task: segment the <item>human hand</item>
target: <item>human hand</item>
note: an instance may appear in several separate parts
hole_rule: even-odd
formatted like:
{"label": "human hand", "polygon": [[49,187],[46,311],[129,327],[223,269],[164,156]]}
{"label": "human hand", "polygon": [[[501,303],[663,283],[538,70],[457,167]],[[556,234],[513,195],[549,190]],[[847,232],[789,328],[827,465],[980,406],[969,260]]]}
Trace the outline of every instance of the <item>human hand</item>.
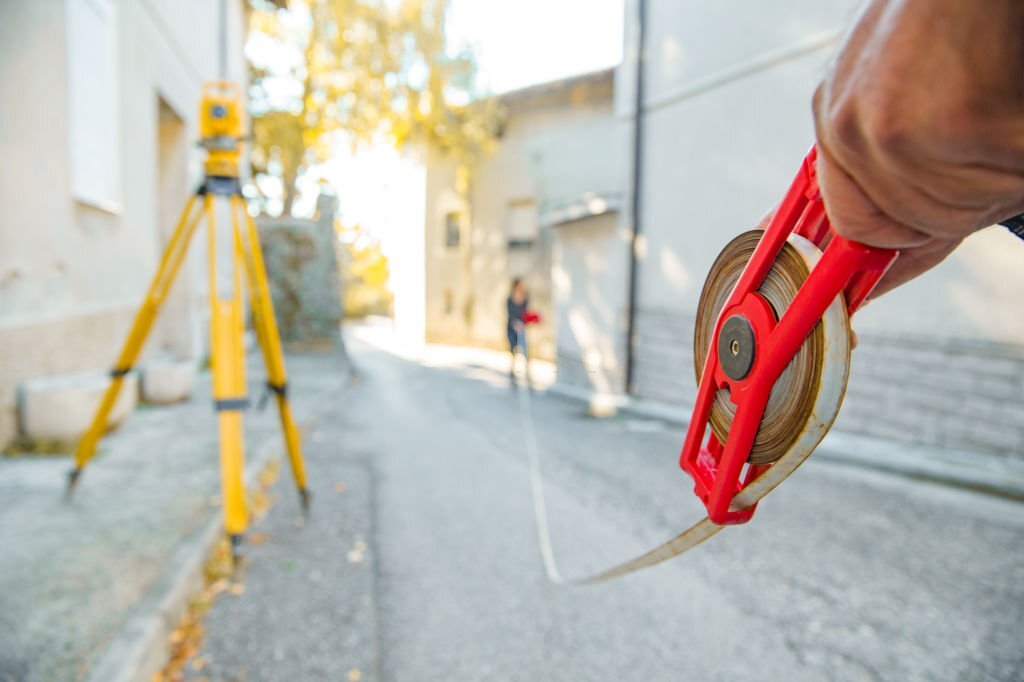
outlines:
{"label": "human hand", "polygon": [[818,178],[831,223],[839,235],[873,246],[900,249],[902,253],[875,291],[875,297],[937,265],[971,233],[1024,210],[1024,39],[1024,1],[992,0],[979,4],[957,0],[875,0],[867,6],[829,73],[814,95],[814,110],[818,142]]}

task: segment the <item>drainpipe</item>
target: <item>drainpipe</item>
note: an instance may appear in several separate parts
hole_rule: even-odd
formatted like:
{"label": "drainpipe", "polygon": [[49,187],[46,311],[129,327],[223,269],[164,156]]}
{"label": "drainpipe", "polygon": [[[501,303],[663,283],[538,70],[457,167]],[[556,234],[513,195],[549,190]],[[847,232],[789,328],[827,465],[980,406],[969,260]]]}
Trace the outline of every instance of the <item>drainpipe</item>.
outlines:
{"label": "drainpipe", "polygon": [[227,0],[220,0],[219,5],[219,33],[218,56],[218,78],[223,81],[227,80],[227,50],[228,34],[227,17],[228,13],[227,8]]}
{"label": "drainpipe", "polygon": [[647,26],[647,0],[637,0],[637,48],[635,98],[633,138],[632,191],[630,251],[629,271],[626,342],[626,392],[634,395],[636,391],[635,362],[636,341],[635,337],[638,261],[637,254],[641,232],[641,204],[644,127],[643,105],[645,92],[644,87],[644,76],[647,57],[646,32]]}

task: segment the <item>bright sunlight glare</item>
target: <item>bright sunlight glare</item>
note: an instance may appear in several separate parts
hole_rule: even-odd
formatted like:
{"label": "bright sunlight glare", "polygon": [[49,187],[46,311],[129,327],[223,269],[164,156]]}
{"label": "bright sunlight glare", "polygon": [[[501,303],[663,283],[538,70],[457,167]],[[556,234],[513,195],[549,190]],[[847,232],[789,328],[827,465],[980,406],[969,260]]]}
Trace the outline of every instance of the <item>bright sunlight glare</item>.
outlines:
{"label": "bright sunlight glare", "polygon": [[621,61],[623,37],[623,0],[481,0],[452,0],[447,29],[449,43],[453,46],[468,45],[473,48],[478,61],[480,82],[483,90],[498,93],[616,65]]}

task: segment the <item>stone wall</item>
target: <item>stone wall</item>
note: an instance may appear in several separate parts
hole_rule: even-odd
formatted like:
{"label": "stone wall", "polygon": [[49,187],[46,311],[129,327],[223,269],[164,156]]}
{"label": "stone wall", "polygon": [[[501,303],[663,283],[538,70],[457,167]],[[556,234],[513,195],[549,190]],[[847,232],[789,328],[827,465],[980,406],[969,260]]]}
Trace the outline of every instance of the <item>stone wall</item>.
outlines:
{"label": "stone wall", "polygon": [[636,312],[635,326],[636,346],[634,361],[634,376],[637,394],[642,397],[662,401],[692,406],[696,391],[693,364],[693,317],[660,309],[640,308]]}
{"label": "stone wall", "polygon": [[282,339],[287,346],[296,350],[331,347],[340,344],[340,325],[342,318],[341,290],[336,249],[336,238],[332,223],[333,211],[324,210],[321,215],[330,216],[316,221],[291,218],[272,219],[264,218],[257,220],[276,315]]}
{"label": "stone wall", "polygon": [[[861,333],[852,360],[851,375],[844,403],[835,426],[837,430],[876,436],[900,442],[927,445],[1024,459],[1024,348],[976,341],[940,340]],[[640,397],[692,406],[695,393],[692,352],[693,317],[661,309],[640,309],[637,316],[636,386]]]}
{"label": "stone wall", "polygon": [[977,342],[952,340],[940,341],[904,336],[885,337],[861,335],[859,346],[854,352],[847,398],[837,423],[838,429],[866,433],[899,441],[1013,456],[1024,459],[1024,348]]}

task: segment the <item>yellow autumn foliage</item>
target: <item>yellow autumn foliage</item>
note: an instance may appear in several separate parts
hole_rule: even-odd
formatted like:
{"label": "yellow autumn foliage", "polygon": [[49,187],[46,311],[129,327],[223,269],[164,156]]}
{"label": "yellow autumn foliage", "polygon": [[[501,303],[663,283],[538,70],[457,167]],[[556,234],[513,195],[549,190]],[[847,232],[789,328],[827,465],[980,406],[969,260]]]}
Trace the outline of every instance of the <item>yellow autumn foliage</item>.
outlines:
{"label": "yellow autumn foliage", "polygon": [[[280,66],[272,72],[262,65],[251,69],[253,109],[253,171],[266,172],[271,162],[277,163],[286,191],[285,212],[289,212],[297,178],[304,166],[324,159],[332,152],[333,132],[345,132],[354,145],[386,137],[398,148],[413,142],[454,158],[460,165],[472,167],[494,148],[502,113],[495,98],[481,98],[476,90],[476,64],[470,52],[452,52],[443,34],[449,0],[292,0],[289,11],[299,14],[288,17],[279,10],[255,8],[250,14],[250,31],[302,57],[282,72]],[[294,95],[283,102],[271,94],[270,79],[280,88],[281,79],[294,83]],[[294,21],[298,15],[309,17],[307,21]]]}
{"label": "yellow autumn foliage", "polygon": [[343,306],[345,318],[361,318],[370,315],[390,315],[393,297],[388,285],[390,273],[388,261],[382,250],[379,242],[371,238],[358,226],[346,229],[339,221],[335,226],[337,233],[342,237],[339,241],[339,268],[341,273]]}

